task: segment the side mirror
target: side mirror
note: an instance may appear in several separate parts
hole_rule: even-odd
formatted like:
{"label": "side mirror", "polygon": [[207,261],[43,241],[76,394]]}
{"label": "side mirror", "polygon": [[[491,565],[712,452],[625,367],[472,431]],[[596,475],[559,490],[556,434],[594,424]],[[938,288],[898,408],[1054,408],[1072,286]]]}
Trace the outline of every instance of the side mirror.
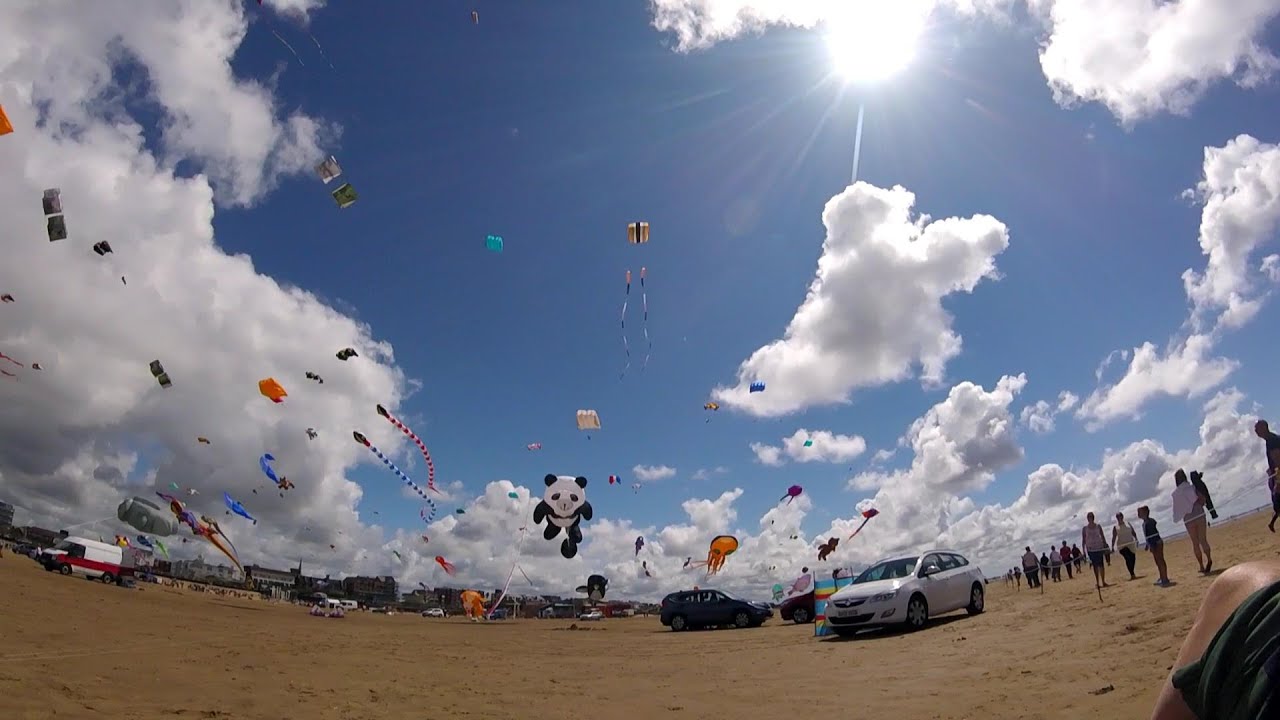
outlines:
{"label": "side mirror", "polygon": [[936,564],[930,563],[921,570],[920,577],[927,577],[941,572],[941,568]]}

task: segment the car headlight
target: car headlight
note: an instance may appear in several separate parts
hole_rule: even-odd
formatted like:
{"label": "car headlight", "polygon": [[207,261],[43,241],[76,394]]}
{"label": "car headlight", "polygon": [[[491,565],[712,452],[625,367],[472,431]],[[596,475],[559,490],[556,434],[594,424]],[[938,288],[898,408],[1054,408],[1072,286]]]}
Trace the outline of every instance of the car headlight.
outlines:
{"label": "car headlight", "polygon": [[870,602],[874,603],[885,602],[892,600],[897,596],[898,592],[897,590],[889,592],[875,595],[870,598]]}

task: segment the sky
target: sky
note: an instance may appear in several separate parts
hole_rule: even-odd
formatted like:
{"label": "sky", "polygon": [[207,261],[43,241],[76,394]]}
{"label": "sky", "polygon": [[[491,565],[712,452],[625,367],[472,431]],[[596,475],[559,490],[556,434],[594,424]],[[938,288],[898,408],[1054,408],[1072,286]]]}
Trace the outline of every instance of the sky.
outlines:
{"label": "sky", "polygon": [[[814,0],[637,0],[625,3],[479,2],[477,24],[465,3],[398,3],[394,12],[315,0],[70,3],[21,0],[5,5],[0,43],[0,101],[16,130],[0,138],[0,287],[0,352],[15,359],[0,378],[0,498],[18,506],[18,521],[92,534],[135,533],[113,516],[120,500],[177,485],[195,510],[218,517],[245,562],[331,574],[395,574],[403,585],[500,587],[518,563],[514,592],[568,594],[592,572],[609,577],[611,596],[651,599],[698,583],[756,597],[800,574],[943,546],[960,550],[993,576],[1014,565],[1023,548],[1076,539],[1086,511],[1106,519],[1148,503],[1168,533],[1174,469],[1200,469],[1227,515],[1266,503],[1264,456],[1250,425],[1280,404],[1269,378],[1265,330],[1279,271],[1280,177],[1275,2],[914,0],[927,22],[911,65],[879,85],[851,85],[834,76],[823,36],[852,5]],[[572,560],[531,521],[547,474],[587,477],[584,543]],[[438,516],[424,525],[419,500],[350,433],[358,430],[423,487],[427,465],[412,443],[374,410],[380,403],[417,432],[433,456]],[[717,579],[681,567],[722,533],[742,542]],[[312,168],[332,153],[360,199],[340,210]],[[60,188],[69,237],[48,242],[40,199],[45,188]],[[257,468],[264,451],[296,486],[281,499]],[[223,491],[242,501],[258,523],[223,514]],[[857,184],[850,185],[858,109],[865,113]],[[176,557],[218,554],[208,544],[168,542]],[[290,392],[278,406],[256,391],[267,376]],[[650,243],[628,244],[627,223],[650,222]],[[577,431],[576,410],[596,410],[602,429]],[[147,369],[158,358],[174,382],[162,389]],[[816,545],[835,534],[843,543],[821,564]],[[850,542],[863,509],[881,512]],[[501,254],[486,250],[486,235],[504,238]],[[779,500],[794,483],[805,493],[790,503]],[[447,578],[436,555],[458,567]]]}

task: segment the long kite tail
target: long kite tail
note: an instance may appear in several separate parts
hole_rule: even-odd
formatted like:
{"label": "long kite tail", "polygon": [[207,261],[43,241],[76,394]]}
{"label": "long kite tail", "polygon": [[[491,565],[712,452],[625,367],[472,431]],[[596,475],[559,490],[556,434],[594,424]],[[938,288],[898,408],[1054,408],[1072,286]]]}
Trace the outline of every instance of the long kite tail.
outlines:
{"label": "long kite tail", "polygon": [[646,268],[642,267],[640,275],[640,283],[642,296],[643,312],[643,321],[642,325],[644,337],[648,345],[647,351],[642,366],[642,371],[647,367],[652,349],[652,342],[649,335],[647,327],[648,314],[647,301],[647,293],[645,289]]}
{"label": "long kite tail", "polygon": [[434,465],[430,453],[425,445],[414,432],[394,416],[389,413],[380,403],[377,407],[378,413],[384,417],[413,441],[420,451],[424,458],[428,469],[428,488],[435,492],[439,492],[434,483],[435,474]]}
{"label": "long kite tail", "polygon": [[[527,525],[520,527],[520,537],[517,545],[515,558],[513,564],[503,588],[491,607],[485,614],[486,619],[490,618],[494,611],[499,608],[501,603],[505,598],[521,556],[523,543],[527,532]],[[524,515],[527,515],[527,510],[528,506],[526,502]],[[522,576],[524,574],[523,568],[521,569]],[[527,574],[524,579],[529,580]],[[533,585],[531,580],[529,585]]]}
{"label": "long kite tail", "polygon": [[415,491],[423,500],[430,500],[426,494],[418,485],[396,466],[375,446],[370,443],[366,439],[364,443],[381,461],[409,487]]}
{"label": "long kite tail", "polygon": [[626,289],[621,311],[621,321],[622,339],[626,359],[626,363],[620,376],[620,380],[624,377],[630,366],[630,354],[625,322],[629,301],[629,295],[631,284],[631,273],[628,269],[626,272]]}
{"label": "long kite tail", "polygon": [[271,30],[272,34],[294,55],[295,59],[297,59],[301,66],[305,67],[305,64],[300,57],[294,48],[281,36],[275,30]]}
{"label": "long kite tail", "polygon": [[308,35],[316,46],[321,56],[330,67],[332,69],[336,69],[329,59],[318,41],[309,31]]}
{"label": "long kite tail", "polygon": [[849,537],[848,540],[852,540],[865,526],[870,519],[871,518],[864,518],[862,522]]}

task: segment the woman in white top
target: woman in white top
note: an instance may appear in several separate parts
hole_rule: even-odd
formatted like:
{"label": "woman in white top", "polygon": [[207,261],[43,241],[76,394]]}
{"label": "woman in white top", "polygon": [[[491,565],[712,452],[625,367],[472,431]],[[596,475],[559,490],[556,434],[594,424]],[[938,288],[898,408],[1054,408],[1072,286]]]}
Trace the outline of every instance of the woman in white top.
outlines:
{"label": "woman in white top", "polygon": [[1113,550],[1119,552],[1124,559],[1131,580],[1136,579],[1135,571],[1136,559],[1136,549],[1137,545],[1136,532],[1126,521],[1122,512],[1117,512],[1116,517],[1116,525],[1113,529],[1111,545]]}
{"label": "woman in white top", "polygon": [[1193,551],[1201,572],[1206,574],[1211,572],[1213,563],[1209,544],[1207,540],[1207,519],[1205,515],[1205,497],[1189,482],[1185,472],[1181,468],[1175,472],[1175,488],[1173,492],[1174,518],[1184,523],[1193,547]]}
{"label": "woman in white top", "polygon": [[1087,523],[1082,530],[1082,539],[1081,543],[1084,547],[1094,574],[1096,587],[1100,588],[1109,586],[1105,579],[1105,569],[1104,556],[1108,547],[1103,528],[1095,520],[1094,512],[1087,512]]}

